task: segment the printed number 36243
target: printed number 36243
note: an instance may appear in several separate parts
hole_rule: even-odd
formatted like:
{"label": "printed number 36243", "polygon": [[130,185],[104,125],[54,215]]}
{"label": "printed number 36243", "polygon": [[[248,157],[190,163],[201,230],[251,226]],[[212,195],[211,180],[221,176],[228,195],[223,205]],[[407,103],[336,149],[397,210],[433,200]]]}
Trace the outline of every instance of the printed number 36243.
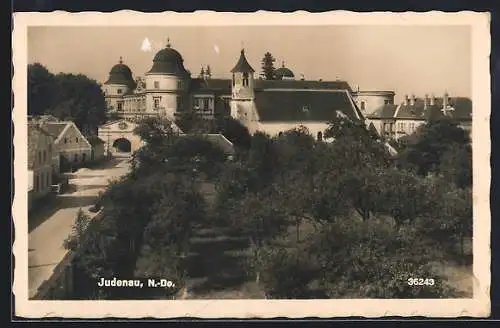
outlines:
{"label": "printed number 36243", "polygon": [[434,279],[430,278],[409,278],[407,281],[409,286],[433,286],[435,283]]}

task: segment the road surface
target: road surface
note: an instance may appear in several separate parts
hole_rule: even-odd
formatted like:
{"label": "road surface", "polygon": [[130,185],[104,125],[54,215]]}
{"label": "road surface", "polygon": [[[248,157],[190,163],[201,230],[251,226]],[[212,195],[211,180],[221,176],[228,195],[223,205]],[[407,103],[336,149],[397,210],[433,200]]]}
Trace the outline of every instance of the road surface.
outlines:
{"label": "road surface", "polygon": [[130,167],[126,158],[119,158],[103,164],[99,167],[88,169],[84,168],[77,171],[69,181],[71,190],[67,193],[57,196],[56,200],[41,210],[32,214],[29,219],[29,242],[28,247],[29,257],[28,262],[29,298],[33,297],[43,282],[51,277],[54,269],[61,261],[67,252],[63,246],[63,242],[71,232],[77,213],[80,208],[87,214],[91,216],[95,215],[87,210],[94,204],[98,192],[105,190],[110,180],[114,180],[124,175],[129,171]]}

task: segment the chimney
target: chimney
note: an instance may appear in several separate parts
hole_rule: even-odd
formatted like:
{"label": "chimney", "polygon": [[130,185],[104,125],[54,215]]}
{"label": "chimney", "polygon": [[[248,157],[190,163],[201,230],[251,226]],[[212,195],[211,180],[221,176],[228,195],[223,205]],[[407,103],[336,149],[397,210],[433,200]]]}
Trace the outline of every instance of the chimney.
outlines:
{"label": "chimney", "polygon": [[433,93],[430,98],[430,106],[435,106],[435,96]]}
{"label": "chimney", "polygon": [[408,95],[405,95],[404,101],[404,105],[407,106],[408,106],[409,100],[409,99]]}
{"label": "chimney", "polygon": [[447,108],[447,107],[449,103],[449,96],[447,92],[445,92],[443,98],[443,108]]}
{"label": "chimney", "polygon": [[428,94],[425,94],[424,105],[424,110],[427,109],[427,108],[429,104],[429,99]]}
{"label": "chimney", "polygon": [[300,76],[300,80],[303,81],[305,80],[305,78],[304,74],[301,73]]}
{"label": "chimney", "polygon": [[413,106],[415,105],[416,98],[415,95],[413,95],[411,96],[410,105]]}

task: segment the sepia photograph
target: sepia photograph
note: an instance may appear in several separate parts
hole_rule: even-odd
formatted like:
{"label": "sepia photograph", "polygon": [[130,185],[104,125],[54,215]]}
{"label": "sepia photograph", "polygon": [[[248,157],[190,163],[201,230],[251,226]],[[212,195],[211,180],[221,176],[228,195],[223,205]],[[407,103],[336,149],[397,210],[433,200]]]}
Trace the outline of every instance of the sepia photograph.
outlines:
{"label": "sepia photograph", "polygon": [[289,14],[259,12],[244,14],[206,12],[151,14],[125,11],[110,13],[15,13],[13,34],[15,157],[15,198],[13,206],[16,314],[24,316],[117,317],[309,317],[410,315],[433,316],[485,316],[489,315],[490,257],[490,135],[489,16],[485,13],[363,13],[335,12],[316,14],[301,12]]}

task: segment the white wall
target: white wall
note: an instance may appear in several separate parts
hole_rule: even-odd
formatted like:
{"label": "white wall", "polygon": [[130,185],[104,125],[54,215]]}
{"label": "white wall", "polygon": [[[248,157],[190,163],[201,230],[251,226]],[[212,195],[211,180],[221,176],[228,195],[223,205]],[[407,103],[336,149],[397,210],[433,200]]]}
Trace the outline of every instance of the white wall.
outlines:
{"label": "white wall", "polygon": [[[373,113],[376,109],[382,107],[387,99],[392,104],[394,100],[394,95],[390,94],[362,94],[362,93],[352,98],[356,103],[364,115]],[[365,104],[365,110],[362,109],[362,102],[366,103]]]}

